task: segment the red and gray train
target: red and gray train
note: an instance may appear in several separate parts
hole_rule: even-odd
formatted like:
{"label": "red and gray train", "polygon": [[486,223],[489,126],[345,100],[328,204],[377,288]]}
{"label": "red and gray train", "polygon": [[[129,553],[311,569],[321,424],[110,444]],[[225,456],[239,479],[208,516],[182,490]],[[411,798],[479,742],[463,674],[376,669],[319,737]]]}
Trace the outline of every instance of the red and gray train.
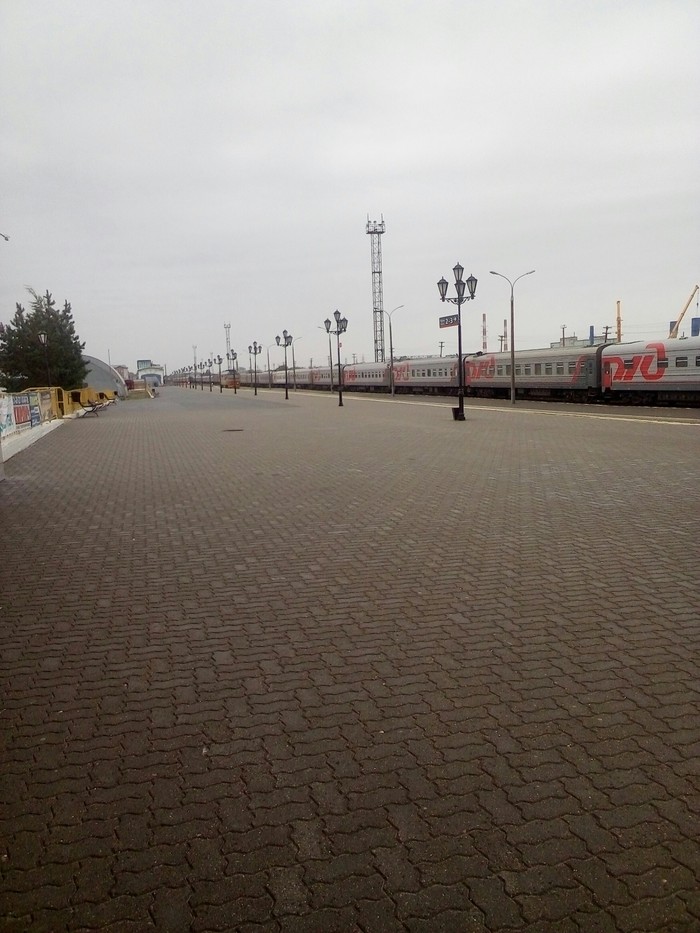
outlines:
{"label": "red and gray train", "polygon": [[[515,352],[516,398],[553,401],[614,402],[632,404],[696,406],[700,404],[700,338],[668,339],[577,347],[569,346]],[[393,365],[394,392],[399,393],[454,395],[458,389],[457,356],[396,359]],[[465,396],[509,399],[511,386],[511,352],[479,352],[463,355],[463,383]],[[390,392],[392,384],[389,362],[343,364],[343,391]],[[329,389],[338,385],[337,367],[325,366],[288,369],[288,386],[306,389]],[[257,371],[258,385],[284,386],[285,376],[283,369],[271,372]],[[241,385],[251,385],[253,372],[240,372]]]}

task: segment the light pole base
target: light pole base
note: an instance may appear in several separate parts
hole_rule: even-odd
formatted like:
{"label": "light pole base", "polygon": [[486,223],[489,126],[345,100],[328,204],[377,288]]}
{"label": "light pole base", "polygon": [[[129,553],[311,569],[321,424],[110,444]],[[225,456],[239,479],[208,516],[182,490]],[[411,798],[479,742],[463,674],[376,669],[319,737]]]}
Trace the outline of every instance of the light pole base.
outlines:
{"label": "light pole base", "polygon": [[464,411],[458,407],[453,407],[452,410],[453,420],[458,421],[465,421],[465,416]]}

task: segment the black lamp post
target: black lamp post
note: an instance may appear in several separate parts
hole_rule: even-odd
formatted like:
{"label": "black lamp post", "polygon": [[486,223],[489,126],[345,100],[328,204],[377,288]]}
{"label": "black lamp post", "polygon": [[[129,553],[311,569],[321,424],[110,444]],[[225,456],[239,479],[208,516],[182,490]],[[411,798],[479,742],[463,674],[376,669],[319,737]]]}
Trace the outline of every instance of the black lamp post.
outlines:
{"label": "black lamp post", "polygon": [[210,358],[207,362],[208,374],[209,387],[209,391],[211,392],[213,391],[212,382],[212,368],[214,360]]}
{"label": "black lamp post", "polygon": [[[340,335],[346,332],[348,324],[347,318],[341,316],[339,310],[334,311],[334,317],[336,324],[336,329],[332,331],[331,326],[332,322],[329,318],[324,321],[325,328],[327,333],[336,335],[337,343],[338,381],[339,407],[343,406],[342,392],[343,386],[343,381],[340,357]],[[332,378],[332,363],[331,365],[331,380]]]}
{"label": "black lamp post", "polygon": [[220,354],[214,357],[214,363],[218,364],[219,386],[220,390],[220,394],[222,394],[223,390],[221,375],[221,367],[223,360]]}
{"label": "black lamp post", "polygon": [[514,285],[520,278],[532,274],[536,271],[534,269],[522,274],[512,281],[502,274],[492,271],[489,273],[503,278],[509,283],[511,289],[510,312],[510,380],[511,404],[515,405],[516,399],[515,376],[515,351],[514,328]]}
{"label": "black lamp post", "polygon": [[287,348],[292,344],[293,336],[286,331],[288,330],[283,330],[281,339],[280,336],[276,336],[276,342],[278,346],[283,346],[284,350],[285,381],[285,398],[287,401],[289,397],[288,392],[288,376],[287,353]]}
{"label": "black lamp post", "polygon": [[263,348],[255,340],[252,345],[248,347],[249,354],[253,356],[254,368],[254,395],[257,396],[257,356],[261,353]]}
{"label": "black lamp post", "polygon": [[[447,297],[448,282],[444,277],[437,283],[440,295],[441,301],[447,301],[456,305],[458,310],[457,318],[458,336],[458,407],[453,409],[454,420],[465,421],[464,408],[464,386],[462,354],[461,308],[463,303],[474,298],[477,284],[477,279],[471,274],[465,282],[462,277],[464,269],[458,262],[453,269],[455,280],[456,297]],[[465,292],[465,287],[468,291],[468,296]]]}
{"label": "black lamp post", "polygon": [[44,354],[47,377],[47,384],[50,389],[51,387],[51,378],[48,353],[48,333],[43,332],[38,334],[38,338],[44,350]]}
{"label": "black lamp post", "polygon": [[233,376],[233,382],[234,394],[237,394],[237,382],[236,375],[235,362],[237,358],[237,353],[234,351],[227,351],[227,358],[229,362],[229,370]]}

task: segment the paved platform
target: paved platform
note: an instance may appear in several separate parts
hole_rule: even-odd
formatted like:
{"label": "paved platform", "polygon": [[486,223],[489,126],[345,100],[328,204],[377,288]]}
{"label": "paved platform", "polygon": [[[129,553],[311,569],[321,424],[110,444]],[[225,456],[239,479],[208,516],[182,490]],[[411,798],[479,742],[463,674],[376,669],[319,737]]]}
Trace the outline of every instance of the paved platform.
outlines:
{"label": "paved platform", "polygon": [[700,424],[688,414],[467,402],[467,422],[453,423],[448,403],[346,397],[343,409],[329,395],[198,392],[175,388],[63,426],[5,464],[6,481],[0,484],[0,678],[0,930],[4,931],[239,931],[243,933],[413,933],[505,931],[569,933],[700,930],[700,601],[698,579]]}

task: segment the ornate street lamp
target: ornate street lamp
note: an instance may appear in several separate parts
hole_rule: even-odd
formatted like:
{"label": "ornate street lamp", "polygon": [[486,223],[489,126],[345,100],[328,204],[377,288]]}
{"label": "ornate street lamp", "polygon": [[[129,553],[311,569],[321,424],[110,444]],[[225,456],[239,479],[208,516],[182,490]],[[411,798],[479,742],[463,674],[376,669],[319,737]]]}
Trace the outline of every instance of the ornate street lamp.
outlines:
{"label": "ornate street lamp", "polygon": [[531,269],[530,271],[522,274],[512,281],[504,275],[500,273],[492,271],[489,273],[503,278],[508,282],[511,288],[510,313],[510,378],[511,404],[515,405],[516,401],[515,374],[515,350],[514,327],[514,285],[520,278],[532,274],[536,271]]}
{"label": "ornate street lamp", "polygon": [[229,372],[231,372],[233,376],[233,382],[234,394],[237,394],[237,382],[235,364],[238,354],[234,351],[227,351],[227,356],[229,363]]}
{"label": "ornate street lamp", "polygon": [[48,353],[48,334],[44,332],[38,334],[39,341],[43,347],[44,351],[45,362],[47,377],[47,384],[48,388],[51,388],[51,378]]}
{"label": "ornate street lamp", "polygon": [[[458,262],[453,269],[455,283],[456,297],[447,297],[448,282],[444,277],[437,283],[441,301],[447,301],[456,305],[458,310],[457,316],[458,338],[458,406],[452,409],[454,420],[465,421],[464,408],[464,379],[462,357],[461,306],[468,300],[474,300],[477,283],[477,279],[471,274],[465,282],[462,277],[464,269]],[[469,291],[465,295],[465,289]]]}
{"label": "ornate street lamp", "polygon": [[213,391],[212,384],[212,368],[214,360],[210,358],[207,362],[208,371],[209,391],[211,392]]}
{"label": "ornate street lamp", "polygon": [[288,392],[288,376],[287,353],[287,348],[292,344],[293,336],[286,331],[288,330],[283,330],[281,339],[280,336],[276,336],[276,340],[277,346],[283,346],[284,350],[285,383],[285,398],[287,401],[289,397]]}
{"label": "ornate street lamp", "polygon": [[[348,324],[347,318],[341,316],[339,310],[334,311],[334,317],[336,324],[336,330],[331,329],[331,320],[327,318],[324,323],[327,334],[336,334],[337,344],[338,380],[339,407],[343,406],[342,392],[343,384],[342,370],[340,359],[340,335],[346,332]],[[332,362],[331,364],[331,381],[332,379]]]}
{"label": "ornate street lamp", "polygon": [[223,360],[220,354],[214,357],[213,362],[218,365],[219,385],[220,390],[220,394],[222,394],[223,390],[221,374],[221,367]]}
{"label": "ornate street lamp", "polygon": [[257,396],[257,356],[261,353],[263,348],[255,340],[252,345],[248,347],[249,355],[252,355],[254,363],[254,395]]}
{"label": "ornate street lamp", "polygon": [[200,373],[200,387],[203,392],[204,389],[204,369],[205,365],[204,361],[200,361],[198,366]]}

